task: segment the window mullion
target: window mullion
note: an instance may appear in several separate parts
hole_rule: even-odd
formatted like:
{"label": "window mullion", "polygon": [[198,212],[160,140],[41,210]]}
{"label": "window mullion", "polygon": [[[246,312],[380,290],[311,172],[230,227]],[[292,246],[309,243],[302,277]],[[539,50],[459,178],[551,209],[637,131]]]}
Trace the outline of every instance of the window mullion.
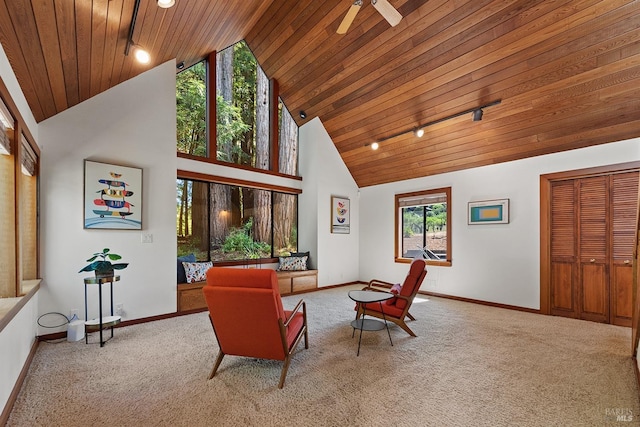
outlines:
{"label": "window mullion", "polygon": [[216,51],[211,51],[206,62],[207,66],[207,88],[206,92],[207,130],[207,156],[209,160],[216,161],[217,159],[217,105],[216,98],[217,94],[216,79],[217,79],[216,72]]}

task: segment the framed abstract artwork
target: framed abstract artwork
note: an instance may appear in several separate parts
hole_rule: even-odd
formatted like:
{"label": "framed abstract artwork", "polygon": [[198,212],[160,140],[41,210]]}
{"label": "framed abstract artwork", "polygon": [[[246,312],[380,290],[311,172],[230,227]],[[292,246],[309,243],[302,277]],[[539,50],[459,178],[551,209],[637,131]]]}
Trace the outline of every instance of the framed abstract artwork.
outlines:
{"label": "framed abstract artwork", "polygon": [[83,217],[85,229],[109,229],[142,230],[142,169],[138,168],[115,165],[85,160],[84,165],[84,213]]}
{"label": "framed abstract artwork", "polygon": [[350,199],[343,197],[331,196],[331,233],[340,234],[350,234]]}
{"label": "framed abstract artwork", "polygon": [[500,200],[495,200],[471,202],[468,203],[468,224],[505,224],[509,223],[509,199],[498,199]]}

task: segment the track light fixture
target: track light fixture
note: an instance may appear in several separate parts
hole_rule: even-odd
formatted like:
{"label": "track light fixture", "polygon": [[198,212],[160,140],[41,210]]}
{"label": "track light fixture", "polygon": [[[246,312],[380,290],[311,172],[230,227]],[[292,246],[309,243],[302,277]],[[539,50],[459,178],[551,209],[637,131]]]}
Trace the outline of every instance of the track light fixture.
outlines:
{"label": "track light fixture", "polygon": [[161,8],[169,8],[175,5],[175,0],[157,0],[157,5]]}
{"label": "track light fixture", "polygon": [[184,69],[185,65],[184,61],[179,62],[176,66],[177,68],[177,69],[181,70]]}
{"label": "track light fixture", "polygon": [[140,0],[136,0],[134,6],[133,12],[128,35],[127,42],[125,48],[125,56],[128,56],[129,52],[133,48],[136,59],[141,63],[145,64],[150,62],[150,54],[144,49],[140,46],[135,44],[133,40],[133,34],[140,4]]}
{"label": "track light fixture", "polygon": [[382,138],[377,139],[377,142],[364,144],[375,150],[379,147],[379,143],[411,132],[415,135],[414,136],[419,138],[424,135],[424,128],[470,113],[473,113],[473,122],[482,120],[483,114],[483,109],[500,104],[502,100],[497,100],[487,104],[462,111],[458,113],[420,125],[417,127],[407,130]]}

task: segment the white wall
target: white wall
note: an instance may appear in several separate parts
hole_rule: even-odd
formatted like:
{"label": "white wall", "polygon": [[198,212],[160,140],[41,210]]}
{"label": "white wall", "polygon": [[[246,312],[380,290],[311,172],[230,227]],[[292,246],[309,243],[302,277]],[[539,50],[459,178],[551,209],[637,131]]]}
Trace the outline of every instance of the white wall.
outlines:
{"label": "white wall", "polygon": [[[452,186],[452,245],[453,265],[449,267],[428,266],[428,275],[420,289],[450,295],[528,308],[539,309],[540,263],[539,175],[549,173],[640,160],[640,138],[614,143],[434,176],[363,188],[360,199],[360,279],[365,280],[372,278],[399,282],[406,276],[407,264],[394,263],[394,194],[448,186]],[[510,198],[510,223],[503,225],[467,225],[467,202],[472,201],[497,199]]]}
{"label": "white wall", "polygon": [[[318,269],[318,286],[335,285],[359,280],[359,269],[358,258],[360,230],[358,188],[356,184],[320,120],[316,118],[301,127],[299,133],[300,146],[299,151],[300,172],[303,179],[303,192],[299,198],[299,251],[310,250],[314,268]],[[351,226],[349,234],[334,234],[330,233],[331,215],[331,196],[349,197],[351,211],[350,218]]]}
{"label": "white wall", "polygon": [[[176,256],[175,208],[176,159],[175,62],[169,61],[40,123],[40,141],[42,146],[41,193],[41,247],[43,279],[40,298],[40,313],[59,312],[67,315],[71,309],[80,309],[80,317],[84,318],[84,278],[92,273],[78,273],[92,253],[107,247],[123,257],[122,262],[129,262],[128,268],[119,272],[122,280],[114,285],[114,302],[123,304],[125,320],[176,312],[175,260]],[[83,177],[84,159],[139,168],[143,169],[143,231],[83,229]],[[89,302],[89,318],[97,317],[97,286],[92,284]],[[141,233],[152,233],[153,243],[141,243]],[[41,329],[40,334],[56,332]]]}
{"label": "white wall", "polygon": [[[0,413],[5,406],[36,338],[36,329],[38,297],[37,293],[20,311],[0,333]],[[38,143],[38,127],[15,77],[4,51],[0,45],[0,78],[2,79],[26,124],[36,141]]]}
{"label": "white wall", "polygon": [[36,293],[17,314],[8,325],[4,328],[0,334],[0,414],[7,403],[14,386],[25,363],[35,340],[37,329],[38,305],[38,293]]}

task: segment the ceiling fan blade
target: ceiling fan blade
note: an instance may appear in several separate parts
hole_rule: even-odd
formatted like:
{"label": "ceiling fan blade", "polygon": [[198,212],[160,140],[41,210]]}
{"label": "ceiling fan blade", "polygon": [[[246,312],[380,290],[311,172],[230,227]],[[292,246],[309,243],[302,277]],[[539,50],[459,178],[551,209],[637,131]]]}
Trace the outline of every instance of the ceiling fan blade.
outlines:
{"label": "ceiling fan blade", "polygon": [[402,19],[402,15],[386,0],[371,0],[372,4],[376,9],[389,23],[392,27],[398,25]]}
{"label": "ceiling fan blade", "polygon": [[363,3],[362,0],[356,0],[351,6],[341,23],[337,30],[337,34],[345,34],[349,28],[355,18],[355,17]]}

